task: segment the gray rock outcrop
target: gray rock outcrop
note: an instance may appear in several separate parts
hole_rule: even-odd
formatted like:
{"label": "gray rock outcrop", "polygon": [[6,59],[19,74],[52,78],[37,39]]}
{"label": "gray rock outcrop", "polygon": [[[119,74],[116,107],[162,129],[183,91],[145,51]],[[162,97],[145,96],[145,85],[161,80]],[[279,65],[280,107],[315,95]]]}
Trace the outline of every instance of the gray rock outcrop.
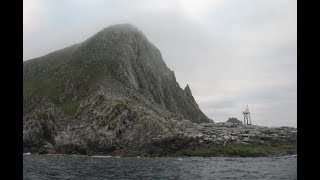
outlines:
{"label": "gray rock outcrop", "polygon": [[236,118],[227,118],[229,119],[225,122],[230,123],[239,124],[243,124],[241,121]]}

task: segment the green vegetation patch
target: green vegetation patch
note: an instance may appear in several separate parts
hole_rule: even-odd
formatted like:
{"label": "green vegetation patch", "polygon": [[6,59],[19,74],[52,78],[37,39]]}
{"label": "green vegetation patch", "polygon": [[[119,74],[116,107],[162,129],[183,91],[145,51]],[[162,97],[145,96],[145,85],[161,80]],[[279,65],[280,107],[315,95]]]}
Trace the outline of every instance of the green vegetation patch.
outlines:
{"label": "green vegetation patch", "polygon": [[[33,107],[29,102],[33,99],[45,97],[51,100],[55,104],[62,109],[65,114],[71,116],[75,114],[80,104],[80,101],[92,92],[92,90],[97,89],[97,82],[98,82],[108,77],[110,79],[116,79],[114,72],[117,68],[115,64],[107,52],[100,56],[95,56],[87,49],[83,51],[77,51],[73,53],[69,52],[64,54],[59,51],[43,57],[28,61],[24,63],[24,72],[23,91],[24,107]],[[77,98],[73,97],[77,95]],[[27,102],[29,104],[25,106]]]}
{"label": "green vegetation patch", "polygon": [[81,102],[77,101],[72,101],[70,98],[69,100],[65,102],[62,105],[61,103],[61,107],[63,111],[66,115],[74,115],[76,112],[79,106],[79,103]]}

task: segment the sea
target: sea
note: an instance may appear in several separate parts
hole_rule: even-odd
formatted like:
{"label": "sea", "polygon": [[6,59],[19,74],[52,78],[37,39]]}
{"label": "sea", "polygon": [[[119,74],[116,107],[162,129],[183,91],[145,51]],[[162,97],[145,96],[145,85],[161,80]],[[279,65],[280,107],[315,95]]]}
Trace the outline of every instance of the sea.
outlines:
{"label": "sea", "polygon": [[261,157],[170,157],[123,157],[101,156],[66,155],[49,154],[45,155],[23,154],[23,179],[30,180],[72,179],[79,180],[93,180],[116,179],[181,179],[185,180],[202,179],[209,179],[220,180],[231,179],[244,180],[248,179],[277,180],[293,180],[297,179],[297,156]]}

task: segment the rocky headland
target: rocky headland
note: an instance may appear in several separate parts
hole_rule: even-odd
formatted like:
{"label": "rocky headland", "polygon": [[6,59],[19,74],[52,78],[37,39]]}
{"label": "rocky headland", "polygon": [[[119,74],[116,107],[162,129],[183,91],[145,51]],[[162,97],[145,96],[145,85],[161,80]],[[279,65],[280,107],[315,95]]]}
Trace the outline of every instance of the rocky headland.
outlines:
{"label": "rocky headland", "polygon": [[217,123],[207,117],[200,109],[193,96],[188,84],[183,90],[177,82],[173,71],[168,68],[162,58],[160,51],[150,43],[141,31],[129,24],[121,24],[108,27],[83,42],[38,58],[23,62],[23,142],[24,152],[41,153],[135,156],[256,156],[288,154],[296,154],[296,143],[297,129],[288,127],[270,128],[231,122]]}

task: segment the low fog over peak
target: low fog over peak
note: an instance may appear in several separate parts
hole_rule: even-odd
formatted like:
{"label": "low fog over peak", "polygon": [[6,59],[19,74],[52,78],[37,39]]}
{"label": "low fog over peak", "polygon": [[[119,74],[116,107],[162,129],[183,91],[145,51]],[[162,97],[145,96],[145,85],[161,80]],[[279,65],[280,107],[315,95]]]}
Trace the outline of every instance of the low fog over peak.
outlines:
{"label": "low fog over peak", "polygon": [[196,101],[203,112],[216,122],[224,122],[233,116],[243,121],[243,113],[246,105],[249,105],[253,124],[268,126],[297,126],[297,8],[295,0],[265,0],[261,1],[245,0],[156,0],[152,1],[142,0],[133,1],[123,0],[110,0],[104,1],[92,0],[49,1],[31,0],[24,0],[23,43],[23,60],[32,59],[71,45],[82,42],[98,32],[109,26],[117,24],[129,24],[138,29],[160,50],[163,58],[168,67],[173,70],[180,87],[184,88],[188,84]]}

